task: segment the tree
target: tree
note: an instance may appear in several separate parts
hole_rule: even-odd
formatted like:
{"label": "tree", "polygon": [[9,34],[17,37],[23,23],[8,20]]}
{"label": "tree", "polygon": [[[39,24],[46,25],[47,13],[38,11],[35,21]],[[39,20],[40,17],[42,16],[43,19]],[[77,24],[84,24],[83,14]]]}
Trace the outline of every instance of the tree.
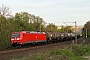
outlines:
{"label": "tree", "polygon": [[0,8],[0,49],[4,49],[8,44],[9,42],[8,41],[10,40],[7,40],[9,33],[8,35],[9,31],[9,25],[8,27],[9,24],[6,18],[8,15],[8,17],[11,16],[11,11],[9,9],[9,7],[8,7],[3,4],[2,5]]}
{"label": "tree", "polygon": [[67,32],[72,33],[73,31],[73,30],[72,26],[64,26],[62,25],[60,30],[58,31],[61,32]]}
{"label": "tree", "polygon": [[49,31],[53,32],[57,31],[57,26],[54,25],[56,24],[50,23],[49,22],[49,26],[48,24],[46,30]]}
{"label": "tree", "polygon": [[45,24],[45,20],[44,22],[42,17],[41,19],[39,16],[35,16],[35,17],[33,24],[34,28],[35,26],[35,31],[45,31],[43,29]]}
{"label": "tree", "polygon": [[70,32],[68,33],[74,32],[72,30],[72,26],[66,26],[64,30],[66,31],[64,32]]}
{"label": "tree", "polygon": [[89,21],[85,23],[84,28],[84,34],[86,34],[86,29],[87,31],[87,35],[90,36],[90,19]]}
{"label": "tree", "polygon": [[64,29],[66,28],[62,25],[60,30],[58,31],[62,32],[66,32],[65,31]]}
{"label": "tree", "polygon": [[31,16],[32,15],[27,12],[19,12],[21,13],[16,13],[14,17],[15,19],[15,23],[18,27],[16,28],[21,29],[17,31],[24,30],[28,30],[29,31],[34,30],[34,28],[32,24],[32,23],[29,22],[29,20]]}
{"label": "tree", "polygon": [[9,7],[8,7],[3,4],[2,3],[2,7],[0,7],[0,15],[5,16],[3,17],[10,16],[11,16],[11,12]]}

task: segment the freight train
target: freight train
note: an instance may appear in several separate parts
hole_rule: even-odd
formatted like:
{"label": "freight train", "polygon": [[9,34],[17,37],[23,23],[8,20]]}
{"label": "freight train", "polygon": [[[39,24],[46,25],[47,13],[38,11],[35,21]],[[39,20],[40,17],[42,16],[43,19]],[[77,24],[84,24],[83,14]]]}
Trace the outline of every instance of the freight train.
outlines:
{"label": "freight train", "polygon": [[[53,32],[37,32],[31,31],[33,32],[26,31],[23,31],[19,32],[12,32],[11,39],[10,39],[12,47],[13,46],[23,45],[30,44],[41,43],[45,43],[58,42],[68,40],[74,40],[76,35],[74,34],[76,33],[67,33]],[[80,37],[80,34],[78,34],[77,37]]]}

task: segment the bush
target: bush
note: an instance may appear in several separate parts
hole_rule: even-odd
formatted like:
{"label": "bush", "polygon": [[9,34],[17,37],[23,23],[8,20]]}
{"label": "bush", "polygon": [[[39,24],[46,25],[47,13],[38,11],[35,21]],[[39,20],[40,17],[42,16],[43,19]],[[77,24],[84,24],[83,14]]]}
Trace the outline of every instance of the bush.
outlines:
{"label": "bush", "polygon": [[[79,44],[81,45],[74,45],[68,48],[60,49],[53,49],[48,51],[36,53],[37,54],[30,55],[26,57],[19,58],[18,60],[87,60],[83,58],[83,55],[88,55],[90,54],[90,48],[88,50],[88,47],[83,45],[84,44]],[[89,53],[89,54],[88,54],[88,53]]]}
{"label": "bush", "polygon": [[72,52],[68,49],[56,49],[49,52],[51,53],[49,54],[54,55],[59,55],[70,56],[74,56]]}
{"label": "bush", "polygon": [[75,56],[82,56],[86,54],[87,50],[87,46],[85,46],[81,44],[77,45],[73,45],[72,48],[72,52],[73,52]]}

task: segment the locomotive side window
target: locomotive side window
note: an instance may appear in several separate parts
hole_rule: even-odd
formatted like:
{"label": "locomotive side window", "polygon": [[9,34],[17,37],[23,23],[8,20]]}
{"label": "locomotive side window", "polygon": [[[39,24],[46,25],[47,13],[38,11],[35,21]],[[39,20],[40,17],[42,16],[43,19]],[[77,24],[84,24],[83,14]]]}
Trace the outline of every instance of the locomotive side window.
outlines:
{"label": "locomotive side window", "polygon": [[12,34],[12,37],[19,37],[21,35],[19,34]]}

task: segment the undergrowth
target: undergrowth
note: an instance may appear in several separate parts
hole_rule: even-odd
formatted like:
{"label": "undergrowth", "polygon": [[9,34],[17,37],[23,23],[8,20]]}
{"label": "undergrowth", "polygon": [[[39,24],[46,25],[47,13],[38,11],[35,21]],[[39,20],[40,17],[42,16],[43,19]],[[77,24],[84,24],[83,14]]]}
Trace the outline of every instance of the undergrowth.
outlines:
{"label": "undergrowth", "polygon": [[88,55],[90,55],[90,47],[86,46],[83,44],[75,44],[77,45],[73,45],[67,48],[58,49],[58,48],[55,49],[42,52],[39,52],[35,54],[26,56],[20,58],[20,56],[18,59],[18,57],[15,59],[11,59],[14,60],[86,60],[88,59],[84,59],[83,56]]}

